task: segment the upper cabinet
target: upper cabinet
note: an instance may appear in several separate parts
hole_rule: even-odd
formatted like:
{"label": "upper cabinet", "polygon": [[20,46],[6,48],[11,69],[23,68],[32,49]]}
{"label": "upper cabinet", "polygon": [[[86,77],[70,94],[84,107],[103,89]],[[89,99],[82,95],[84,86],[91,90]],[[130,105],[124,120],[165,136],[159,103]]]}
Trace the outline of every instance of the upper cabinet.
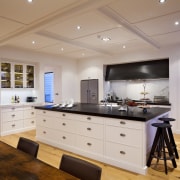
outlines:
{"label": "upper cabinet", "polygon": [[1,65],[1,88],[34,88],[34,66],[32,65],[23,64],[19,63],[6,63],[2,62]]}
{"label": "upper cabinet", "polygon": [[26,67],[26,87],[29,88],[34,88],[34,66],[28,65]]}
{"label": "upper cabinet", "polygon": [[24,85],[23,81],[24,77],[23,69],[23,65],[19,64],[15,64],[14,67],[14,88],[23,88],[23,83]]}
{"label": "upper cabinet", "polygon": [[1,63],[1,88],[11,88],[11,64],[9,63]]}

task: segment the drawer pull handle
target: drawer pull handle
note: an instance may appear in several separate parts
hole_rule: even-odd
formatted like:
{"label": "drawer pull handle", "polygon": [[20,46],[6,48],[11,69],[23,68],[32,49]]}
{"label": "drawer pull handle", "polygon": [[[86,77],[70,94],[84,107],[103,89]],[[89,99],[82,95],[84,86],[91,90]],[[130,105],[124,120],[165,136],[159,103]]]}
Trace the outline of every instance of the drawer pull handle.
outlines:
{"label": "drawer pull handle", "polygon": [[43,119],[43,122],[46,122],[46,119]]}
{"label": "drawer pull handle", "polygon": [[34,115],[34,112],[31,112],[32,115]]}
{"label": "drawer pull handle", "polygon": [[15,110],[14,106],[12,109],[13,110]]}
{"label": "drawer pull handle", "polygon": [[125,155],[126,153],[124,151],[120,151],[120,154]]}
{"label": "drawer pull handle", "polygon": [[12,117],[15,117],[15,114],[12,114]]}
{"label": "drawer pull handle", "polygon": [[62,139],[66,139],[66,136],[63,136]]}
{"label": "drawer pull handle", "polygon": [[93,130],[91,128],[87,128],[88,132],[89,131]]}
{"label": "drawer pull handle", "polygon": [[62,116],[66,116],[67,115],[63,113]]}
{"label": "drawer pull handle", "polygon": [[62,123],[63,126],[66,126],[66,123]]}
{"label": "drawer pull handle", "polygon": [[31,121],[32,124],[34,124],[34,121]]}
{"label": "drawer pull handle", "polygon": [[15,127],[17,125],[13,124],[12,123],[12,127]]}
{"label": "drawer pull handle", "polygon": [[91,117],[87,117],[87,120],[91,120]]}
{"label": "drawer pull handle", "polygon": [[88,147],[89,146],[93,145],[91,143],[87,143]]}
{"label": "drawer pull handle", "polygon": [[121,138],[122,137],[125,137],[126,135],[122,133],[120,133]]}
{"label": "drawer pull handle", "polygon": [[44,115],[46,112],[47,111],[43,111]]}
{"label": "drawer pull handle", "polygon": [[123,121],[120,121],[120,124],[124,124],[123,125],[127,123]]}
{"label": "drawer pull handle", "polygon": [[43,131],[43,134],[46,134],[46,131]]}

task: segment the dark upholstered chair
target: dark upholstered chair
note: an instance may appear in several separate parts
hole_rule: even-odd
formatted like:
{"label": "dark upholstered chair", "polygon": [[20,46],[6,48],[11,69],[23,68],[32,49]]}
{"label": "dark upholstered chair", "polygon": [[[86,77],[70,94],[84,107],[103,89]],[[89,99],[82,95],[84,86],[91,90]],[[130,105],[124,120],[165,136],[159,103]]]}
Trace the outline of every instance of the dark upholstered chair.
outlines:
{"label": "dark upholstered chair", "polygon": [[22,137],[20,137],[18,142],[17,149],[21,150],[22,151],[31,155],[36,158],[37,156],[38,151],[39,147],[39,144],[38,143],[26,138]]}
{"label": "dark upholstered chair", "polygon": [[60,169],[82,180],[99,180],[101,179],[101,175],[102,169],[98,166],[84,160],[67,155],[63,155],[61,161],[59,169]]}

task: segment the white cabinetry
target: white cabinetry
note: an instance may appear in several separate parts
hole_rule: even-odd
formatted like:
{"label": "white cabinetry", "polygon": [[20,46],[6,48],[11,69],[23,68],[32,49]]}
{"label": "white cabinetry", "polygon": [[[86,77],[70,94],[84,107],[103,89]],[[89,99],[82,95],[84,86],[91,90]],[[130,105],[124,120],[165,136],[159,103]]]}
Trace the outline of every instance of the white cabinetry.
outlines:
{"label": "white cabinetry", "polygon": [[34,88],[35,69],[34,65],[30,65],[18,63],[12,62],[1,62],[1,88]]}
{"label": "white cabinetry", "polygon": [[123,163],[125,167],[130,165],[135,168],[141,167],[143,166],[142,162],[143,162],[142,156],[143,142],[143,129],[142,122],[126,120],[116,119],[107,119],[106,122],[106,129],[105,150],[105,158],[107,163],[113,164],[115,163],[121,165],[119,164]]}
{"label": "white cabinetry", "polygon": [[13,106],[2,106],[0,109],[0,116],[1,114],[0,120],[1,128],[0,135],[6,135],[14,133],[21,132],[26,130],[30,130],[35,128],[35,120],[36,122],[35,113],[34,107],[29,106],[25,106],[25,108],[23,105],[15,106],[11,105]]}
{"label": "white cabinetry", "polygon": [[36,112],[37,116],[36,123],[37,121],[37,130],[36,134],[37,140],[39,140],[49,144],[54,145],[69,151],[73,151],[82,155],[83,155],[94,158],[103,156],[103,147],[104,131],[104,127],[102,118],[85,116],[86,115],[82,115],[67,113],[57,112],[41,110],[37,110]]}
{"label": "white cabinetry", "polygon": [[[146,158],[149,152],[149,148],[152,144],[155,132],[153,130],[151,124],[153,122],[157,122],[159,116],[146,122],[137,121],[121,119],[92,116],[78,114],[57,112],[49,110],[43,110],[37,109],[37,120],[36,118],[37,125],[36,138],[38,140],[63,149],[72,152],[115,166],[134,172],[142,174],[146,174]],[[164,117],[164,114],[160,115]]]}

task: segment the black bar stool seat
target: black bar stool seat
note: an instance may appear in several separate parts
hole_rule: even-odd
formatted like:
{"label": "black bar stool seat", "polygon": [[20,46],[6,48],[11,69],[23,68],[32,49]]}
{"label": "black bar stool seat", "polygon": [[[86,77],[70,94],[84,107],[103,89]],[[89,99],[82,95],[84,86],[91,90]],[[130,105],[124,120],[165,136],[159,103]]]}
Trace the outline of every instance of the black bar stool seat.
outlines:
{"label": "black bar stool seat", "polygon": [[[175,142],[171,127],[169,128],[168,129],[168,133],[170,141],[170,143],[175,154],[176,159],[180,159],[179,158],[178,152],[176,147],[177,147]],[[159,118],[160,121],[162,121],[167,124],[170,124],[171,121],[175,121],[175,119],[173,118]]]}
{"label": "black bar stool seat", "polygon": [[[147,162],[147,166],[150,167],[153,158],[157,158],[157,161],[162,160],[164,160],[165,171],[166,175],[168,173],[167,166],[167,160],[171,160],[174,168],[178,167],[177,166],[175,159],[175,157],[173,153],[172,146],[171,146],[167,131],[168,128],[171,128],[171,125],[166,123],[153,123],[152,126],[157,127],[157,129],[153,143],[149,157]],[[167,153],[165,148],[165,147],[167,147]],[[168,153],[168,157],[167,155]]]}

